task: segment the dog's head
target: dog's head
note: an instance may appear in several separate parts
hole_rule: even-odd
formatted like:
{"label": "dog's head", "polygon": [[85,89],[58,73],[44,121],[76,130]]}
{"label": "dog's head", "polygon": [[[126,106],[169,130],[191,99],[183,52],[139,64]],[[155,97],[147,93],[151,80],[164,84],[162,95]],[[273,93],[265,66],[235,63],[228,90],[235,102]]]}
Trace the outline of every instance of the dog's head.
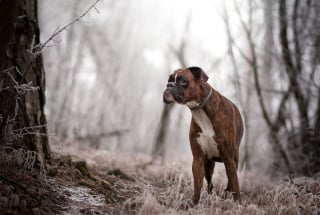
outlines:
{"label": "dog's head", "polygon": [[163,94],[163,101],[167,104],[171,103],[176,102],[180,104],[192,105],[192,103],[198,103],[202,100],[203,96],[203,91],[201,87],[208,80],[208,76],[206,74],[201,68],[197,67],[188,67],[190,68],[176,70],[170,75],[168,80],[167,87]]}

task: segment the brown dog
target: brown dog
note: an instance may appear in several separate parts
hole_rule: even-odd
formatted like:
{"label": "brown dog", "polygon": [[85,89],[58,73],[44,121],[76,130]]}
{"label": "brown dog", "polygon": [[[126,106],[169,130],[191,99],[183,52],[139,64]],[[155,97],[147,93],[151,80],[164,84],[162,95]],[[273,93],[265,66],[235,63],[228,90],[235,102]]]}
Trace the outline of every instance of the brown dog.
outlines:
{"label": "brown dog", "polygon": [[237,173],[239,153],[239,147],[241,139],[243,135],[243,125],[241,116],[236,106],[229,100],[216,91],[207,83],[208,77],[202,69],[198,67],[189,67],[189,68],[176,70],[169,77],[167,88],[164,92],[163,96],[164,102],[168,104],[175,102],[186,105],[191,109],[192,115],[189,137],[193,158],[192,169],[194,180],[194,193],[193,200],[194,204],[198,203],[200,198],[200,194],[203,184],[203,178],[206,178],[208,185],[208,193],[212,191],[213,186],[211,181],[214,168],[216,162],[224,162],[228,179],[227,191],[233,192],[235,201],[240,198],[240,194]]}

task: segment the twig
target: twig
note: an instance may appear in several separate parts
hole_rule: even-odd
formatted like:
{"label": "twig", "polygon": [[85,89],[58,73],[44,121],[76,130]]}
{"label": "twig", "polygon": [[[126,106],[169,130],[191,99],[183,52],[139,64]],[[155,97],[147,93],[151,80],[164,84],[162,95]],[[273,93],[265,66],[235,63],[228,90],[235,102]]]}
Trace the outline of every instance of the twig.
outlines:
{"label": "twig", "polygon": [[59,29],[59,27],[55,30],[53,34],[42,44],[41,43],[40,50],[41,50],[55,37],[62,32],[72,25],[76,22],[82,21],[80,20],[93,8],[99,13],[95,6],[100,0],[96,0],[89,8],[78,17],[71,22],[65,26]]}

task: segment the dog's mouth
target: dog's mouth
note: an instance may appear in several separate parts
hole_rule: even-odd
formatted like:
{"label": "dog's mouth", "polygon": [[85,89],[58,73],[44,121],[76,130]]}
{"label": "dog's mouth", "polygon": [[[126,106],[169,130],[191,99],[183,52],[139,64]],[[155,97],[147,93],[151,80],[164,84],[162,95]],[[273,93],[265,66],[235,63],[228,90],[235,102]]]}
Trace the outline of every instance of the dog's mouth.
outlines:
{"label": "dog's mouth", "polygon": [[178,93],[174,91],[171,90],[173,89],[166,89],[164,92],[163,97],[163,101],[167,104],[173,103],[176,102],[180,104],[183,104],[184,103],[183,98],[183,96]]}
{"label": "dog's mouth", "polygon": [[164,103],[169,104],[175,102],[175,100],[170,90],[168,89],[166,89],[163,94],[163,99]]}

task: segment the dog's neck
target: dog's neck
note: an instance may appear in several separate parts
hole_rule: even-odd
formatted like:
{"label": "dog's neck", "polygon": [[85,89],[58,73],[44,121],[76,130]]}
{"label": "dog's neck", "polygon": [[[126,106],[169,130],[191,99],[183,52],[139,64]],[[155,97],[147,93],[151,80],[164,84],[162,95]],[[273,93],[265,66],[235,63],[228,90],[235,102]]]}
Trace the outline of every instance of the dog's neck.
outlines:
{"label": "dog's neck", "polygon": [[193,101],[195,102],[191,102],[187,103],[188,108],[189,107],[191,111],[193,111],[201,109],[207,104],[211,97],[213,93],[213,89],[210,87],[209,91],[204,94],[207,94],[200,103]]}

